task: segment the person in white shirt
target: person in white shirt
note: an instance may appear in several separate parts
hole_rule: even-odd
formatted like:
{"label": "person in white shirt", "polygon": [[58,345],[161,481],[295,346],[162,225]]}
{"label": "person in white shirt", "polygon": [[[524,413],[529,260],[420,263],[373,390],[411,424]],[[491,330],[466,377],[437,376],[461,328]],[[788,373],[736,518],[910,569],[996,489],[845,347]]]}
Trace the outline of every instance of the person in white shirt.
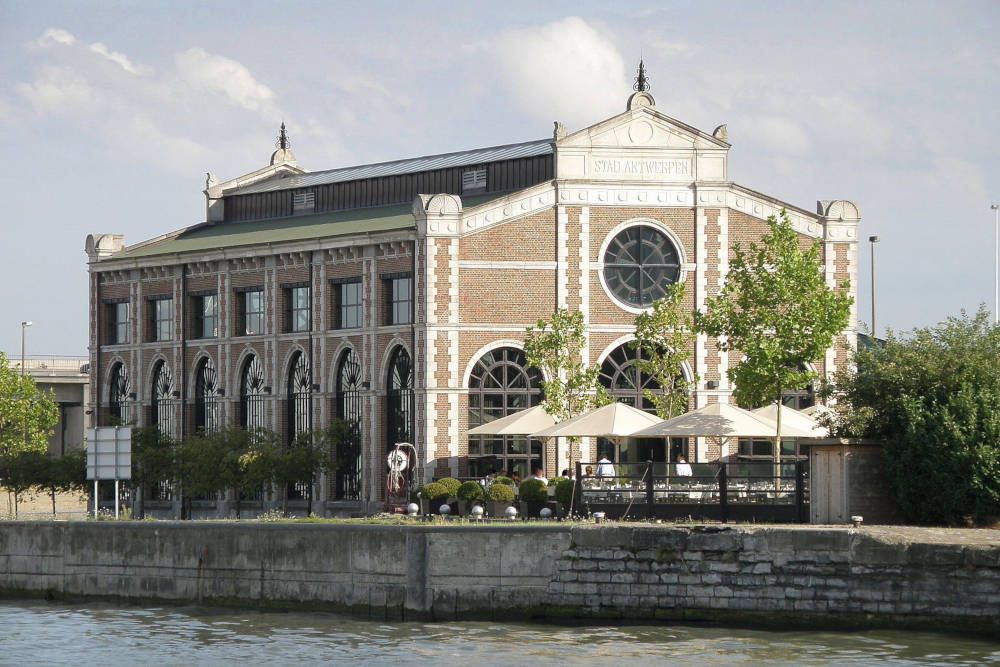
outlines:
{"label": "person in white shirt", "polygon": [[541,481],[544,485],[548,486],[548,481],[545,477],[541,466],[535,466],[532,470],[532,475],[531,479],[535,479]]}
{"label": "person in white shirt", "polygon": [[615,477],[616,474],[614,466],[607,456],[603,456],[598,462],[597,471],[597,476],[602,477]]}
{"label": "person in white shirt", "polygon": [[678,457],[676,465],[676,476],[690,477],[694,475],[690,464],[686,460],[683,456]]}

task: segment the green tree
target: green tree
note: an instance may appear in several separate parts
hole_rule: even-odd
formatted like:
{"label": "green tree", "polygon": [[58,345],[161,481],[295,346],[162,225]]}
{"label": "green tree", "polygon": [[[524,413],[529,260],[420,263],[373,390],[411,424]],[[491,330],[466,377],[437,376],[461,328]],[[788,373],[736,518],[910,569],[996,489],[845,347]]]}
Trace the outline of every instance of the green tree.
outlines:
{"label": "green tree", "polygon": [[854,367],[839,371],[834,382],[835,409],[829,422],[837,436],[879,439],[885,442],[886,471],[896,498],[907,519],[923,523],[960,523],[969,518],[985,522],[1000,515],[1000,328],[992,323],[989,312],[982,308],[974,317],[964,313],[932,327],[916,329],[901,338],[890,332],[883,344],[857,349]]}
{"label": "green tree", "polygon": [[638,366],[640,371],[654,380],[661,388],[660,393],[644,389],[644,397],[653,404],[659,417],[663,419],[669,419],[686,411],[691,388],[696,380],[688,381],[683,374],[683,362],[687,357],[693,337],[693,323],[691,314],[684,309],[684,283],[677,283],[667,286],[663,297],[653,302],[651,309],[638,315],[635,320],[636,329],[634,347],[640,352]]}
{"label": "green tree", "polygon": [[[585,363],[583,353],[585,342],[583,314],[559,308],[548,321],[540,320],[526,331],[524,346],[527,363],[543,373],[544,410],[558,422],[564,421],[606,404],[612,400],[598,381],[599,368]],[[572,467],[572,453],[569,463]]]}
{"label": "green tree", "polygon": [[[31,377],[11,368],[6,355],[0,352],[0,480],[10,489],[13,484],[22,484],[22,477],[14,478],[23,472],[23,463],[17,457],[28,452],[46,452],[49,438],[58,420],[58,408],[50,395],[40,391]],[[14,510],[16,515],[17,495],[15,491]]]}
{"label": "green tree", "polygon": [[56,515],[56,493],[66,493],[83,491],[87,488],[86,471],[86,450],[79,449],[58,457],[45,455],[45,462],[39,466],[41,473],[38,485],[49,493],[52,506],[52,514]]}
{"label": "green tree", "polygon": [[155,427],[133,428],[131,437],[132,457],[132,473],[129,485],[136,495],[137,506],[135,510],[135,518],[143,518],[145,509],[145,499],[150,490],[164,483],[176,482],[179,460],[174,441],[169,437],[163,434]]}
{"label": "green tree", "polygon": [[[719,294],[707,300],[705,313],[695,313],[695,325],[699,331],[717,338],[720,349],[734,349],[743,353],[744,359],[729,368],[728,376],[734,384],[737,403],[748,408],[779,400],[785,391],[806,388],[814,379],[815,374],[807,370],[806,364],[822,357],[837,335],[847,327],[852,299],[845,281],[837,291],[826,284],[820,259],[820,245],[818,241],[803,251],[786,211],[782,210],[779,217],[768,217],[769,230],[758,243],[752,241],[747,249],[735,243],[725,284]],[[780,460],[780,409],[773,451],[776,463]]]}

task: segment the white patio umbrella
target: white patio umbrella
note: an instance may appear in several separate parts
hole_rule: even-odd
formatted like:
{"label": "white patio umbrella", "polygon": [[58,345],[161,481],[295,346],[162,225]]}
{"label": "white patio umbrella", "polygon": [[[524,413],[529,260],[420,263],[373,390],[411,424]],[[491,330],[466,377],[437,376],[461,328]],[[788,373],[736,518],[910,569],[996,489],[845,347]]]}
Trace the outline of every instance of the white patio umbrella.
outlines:
{"label": "white patio umbrella", "polygon": [[656,416],[620,402],[614,402],[577,416],[531,434],[531,438],[576,437],[602,437],[614,441],[616,448],[616,460],[620,460],[620,452],[617,451],[623,438],[631,437],[634,433],[662,421]]}
{"label": "white patio umbrella", "polygon": [[469,430],[467,435],[527,435],[531,433],[554,425],[555,421],[544,409],[543,405],[537,405],[488,422]]}
{"label": "white patio umbrella", "polygon": [[[811,435],[803,437],[825,438],[830,436],[829,430],[818,423],[816,419],[798,410],[782,405],[781,409],[782,431],[784,431],[786,425],[795,427],[809,432]],[[772,422],[776,420],[777,407],[774,403],[751,411],[756,415],[766,418]]]}
{"label": "white patio umbrella", "polygon": [[[776,436],[777,424],[771,420],[733,405],[717,403],[684,414],[632,434],[635,437],[706,437],[726,439],[733,437],[764,438]],[[792,425],[782,423],[781,437],[814,437],[811,432]]]}
{"label": "white patio umbrella", "polygon": [[658,417],[620,402],[614,402],[547,428],[531,433],[530,437],[535,438],[560,437],[602,437],[610,439],[634,436],[636,432],[662,422]]}

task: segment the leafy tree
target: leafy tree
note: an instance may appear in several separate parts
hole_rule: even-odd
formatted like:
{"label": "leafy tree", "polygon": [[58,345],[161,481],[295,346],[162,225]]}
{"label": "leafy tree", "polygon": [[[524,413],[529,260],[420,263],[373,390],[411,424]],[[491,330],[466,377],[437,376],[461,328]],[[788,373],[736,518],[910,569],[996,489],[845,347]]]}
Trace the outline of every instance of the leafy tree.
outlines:
{"label": "leafy tree", "polygon": [[908,520],[931,523],[958,523],[970,518],[983,522],[1000,515],[1000,328],[991,323],[989,313],[983,308],[973,317],[963,314],[932,327],[915,329],[903,338],[890,332],[884,344],[857,349],[854,369],[840,370],[835,379],[835,404],[830,423],[835,435],[885,440],[886,470],[898,503]]}
{"label": "leafy tree", "polygon": [[133,428],[131,437],[132,457],[132,473],[129,484],[136,495],[137,502],[136,517],[141,519],[144,515],[146,496],[150,490],[164,483],[170,483],[177,479],[178,458],[174,441],[169,437],[163,434],[155,427]]}
{"label": "leafy tree", "polygon": [[585,363],[582,352],[585,344],[583,315],[580,311],[572,312],[559,308],[548,321],[540,320],[526,331],[524,346],[527,363],[543,373],[542,387],[545,397],[543,405],[546,412],[558,422],[564,421],[606,404],[611,400],[598,380],[599,368]]}
{"label": "leafy tree", "polygon": [[676,283],[666,287],[664,298],[654,301],[650,310],[639,314],[634,322],[636,327],[634,347],[640,352],[638,366],[640,371],[654,380],[662,388],[661,393],[644,389],[644,397],[651,402],[660,418],[669,419],[686,411],[690,390],[694,382],[685,379],[682,370],[693,336],[693,323],[691,315],[683,308],[684,292],[684,283]]}
{"label": "leafy tree", "polygon": [[[782,210],[779,218],[768,217],[769,230],[758,242],[751,242],[747,249],[735,243],[725,284],[719,294],[708,299],[706,313],[695,313],[695,325],[699,331],[717,338],[720,349],[736,349],[744,354],[743,360],[729,368],[728,377],[734,383],[737,403],[748,408],[779,400],[784,392],[807,387],[816,374],[805,370],[806,364],[822,357],[837,335],[848,325],[851,300],[846,281],[837,291],[826,284],[820,260],[820,245],[818,241],[803,251],[786,211]],[[780,409],[773,450],[776,463],[780,458]]]}
{"label": "leafy tree", "polygon": [[84,491],[87,487],[86,472],[86,450],[80,449],[58,457],[45,455],[45,461],[39,467],[41,474],[37,484],[40,488],[44,488],[50,495],[53,516],[56,514],[56,494]]}
{"label": "leafy tree", "polygon": [[[50,395],[40,391],[31,377],[11,368],[6,355],[0,352],[0,479],[8,489],[14,490],[16,485],[22,483],[25,462],[16,457],[28,452],[46,452],[48,445],[48,438],[58,420],[58,408]],[[15,490],[15,514],[18,494]]]}

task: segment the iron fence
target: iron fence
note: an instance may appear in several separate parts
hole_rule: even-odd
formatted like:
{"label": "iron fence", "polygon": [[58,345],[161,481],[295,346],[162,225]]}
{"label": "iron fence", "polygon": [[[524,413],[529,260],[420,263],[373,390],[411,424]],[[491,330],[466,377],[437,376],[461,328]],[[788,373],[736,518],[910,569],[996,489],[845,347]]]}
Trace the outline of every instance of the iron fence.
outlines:
{"label": "iron fence", "polygon": [[[576,464],[576,483],[574,498],[574,513],[604,512],[608,519],[635,518],[674,520],[690,518],[695,520],[804,523],[808,521],[808,461],[800,460],[792,462],[721,462],[690,465],[690,475],[683,467],[679,473],[676,464],[646,462],[641,463],[606,464],[581,462]],[[585,474],[588,467],[596,473]]]}

